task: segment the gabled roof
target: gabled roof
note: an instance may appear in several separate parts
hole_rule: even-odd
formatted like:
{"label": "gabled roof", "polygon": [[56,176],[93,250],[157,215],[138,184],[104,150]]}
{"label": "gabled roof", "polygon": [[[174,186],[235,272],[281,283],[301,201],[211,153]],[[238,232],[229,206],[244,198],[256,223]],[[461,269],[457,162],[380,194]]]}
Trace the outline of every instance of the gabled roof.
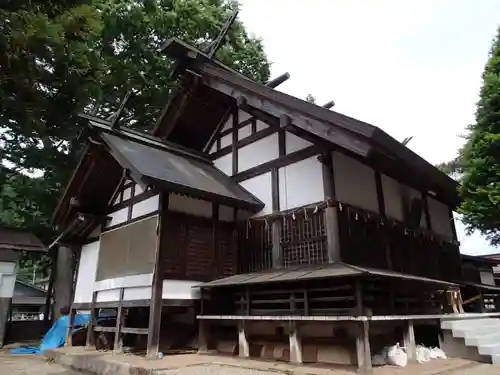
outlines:
{"label": "gabled roof", "polygon": [[[175,96],[155,127],[154,134],[182,145],[188,145],[201,151],[228,113],[228,109],[237,105],[245,105],[248,110],[262,113],[286,129],[293,132],[298,130],[311,136],[364,158],[373,159],[384,173],[395,175],[403,182],[410,181],[416,187],[433,192],[441,200],[454,207],[459,203],[457,182],[376,126],[364,122],[294,97],[253,81],[233,71],[219,62],[211,60],[202,52],[174,38],[164,44],[164,52],[184,67],[176,69],[180,78],[187,86]],[[287,114],[290,122],[280,124],[280,116]]]}
{"label": "gabled roof", "polygon": [[30,251],[33,252],[45,252],[46,248],[44,245],[36,235],[24,229],[20,228],[5,226],[0,226],[0,250]]}

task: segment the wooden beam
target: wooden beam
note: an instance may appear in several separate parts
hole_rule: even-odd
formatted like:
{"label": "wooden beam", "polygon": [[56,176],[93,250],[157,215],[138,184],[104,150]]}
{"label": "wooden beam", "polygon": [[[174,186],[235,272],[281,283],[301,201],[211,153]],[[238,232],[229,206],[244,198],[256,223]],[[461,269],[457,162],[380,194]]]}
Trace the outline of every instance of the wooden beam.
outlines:
{"label": "wooden beam", "polygon": [[363,374],[371,374],[372,372],[371,352],[370,348],[369,335],[369,325],[368,321],[364,321],[357,324],[358,329],[358,333],[356,339],[356,347],[357,359],[358,371]]}
{"label": "wooden beam", "polygon": [[274,89],[286,81],[290,78],[290,74],[287,72],[271,80],[266,83],[266,86]]}
{"label": "wooden beam", "polygon": [[169,239],[162,237],[163,230],[162,229],[165,222],[165,215],[168,214],[168,193],[161,192],[159,198],[159,207],[160,212],[158,220],[158,235],[155,258],[155,262],[153,274],[152,295],[150,309],[148,332],[147,349],[147,357],[154,358],[158,355],[161,322],[162,304],[163,279],[164,271],[164,264],[162,254],[162,250],[166,247],[161,244]]}
{"label": "wooden beam", "polygon": [[239,133],[237,129],[239,121],[239,111],[237,107],[235,107],[234,109],[233,107],[232,120],[232,130],[233,128],[232,137],[232,145],[231,143],[232,151],[232,175],[236,175],[238,172],[238,133]]}
{"label": "wooden beam", "polygon": [[50,250],[51,264],[46,300],[44,308],[44,319],[46,323],[50,320],[53,321],[54,319],[52,312],[52,301],[54,285],[54,282],[57,270],[57,249],[53,248],[54,249]]}
{"label": "wooden beam", "polygon": [[[283,260],[281,248],[281,227],[283,224],[281,220],[274,219],[271,224],[272,248],[272,268],[281,268],[283,265]],[[280,212],[279,191],[279,177],[278,168],[271,168],[271,179],[272,201],[272,212]]]}
{"label": "wooden beam", "polygon": [[[341,262],[341,247],[339,229],[338,212],[336,207],[329,205],[325,209],[325,223],[327,239],[327,243],[328,259],[329,263]],[[322,171],[324,194],[325,201],[335,200],[335,187],[333,167],[333,157],[331,152],[324,152],[319,158],[319,160],[322,164]]]}
{"label": "wooden beam", "polygon": [[89,348],[95,348],[95,338],[94,327],[96,324],[97,319],[96,314],[97,291],[94,291],[92,295],[92,300],[90,308],[90,319],[87,328],[86,347]]}
{"label": "wooden beam", "polygon": [[[382,175],[379,170],[375,170],[375,175],[376,189],[378,204],[379,212],[383,218],[386,218],[386,209],[384,192],[383,190]],[[390,242],[386,235],[384,237],[385,258],[388,269],[393,269]]]}
{"label": "wooden beam", "polygon": [[117,310],[115,330],[114,344],[113,348],[115,353],[123,353],[123,335],[122,331],[124,323],[124,311],[123,306],[124,292],[125,288],[121,288],[120,291],[119,304]]}
{"label": "wooden beam", "polygon": [[261,164],[243,171],[232,177],[233,181],[240,182],[252,178],[270,171],[274,168],[278,169],[297,162],[308,158],[318,154],[320,152],[316,146],[310,146],[303,149],[290,153],[287,155]]}

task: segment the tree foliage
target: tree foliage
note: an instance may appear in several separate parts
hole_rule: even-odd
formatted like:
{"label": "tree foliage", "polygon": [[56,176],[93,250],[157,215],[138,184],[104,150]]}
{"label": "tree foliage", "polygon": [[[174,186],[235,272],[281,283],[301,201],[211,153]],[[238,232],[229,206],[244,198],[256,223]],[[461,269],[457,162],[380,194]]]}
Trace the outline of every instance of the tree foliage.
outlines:
{"label": "tree foliage", "polygon": [[[0,28],[2,35],[0,42],[0,148],[2,163],[0,170],[0,222],[31,228],[47,242],[53,235],[49,219],[62,190],[76,164],[84,138],[81,134],[84,124],[76,114],[93,103],[100,103],[100,115],[111,114],[130,89],[134,93],[128,103],[122,121],[139,129],[151,129],[159,111],[167,102],[174,86],[170,79],[172,62],[158,52],[158,48],[170,37],[177,37],[200,48],[206,47],[217,35],[231,12],[237,9],[238,3],[234,1],[216,0],[21,0],[8,2],[0,7]],[[216,56],[219,60],[255,80],[265,82],[269,77],[269,65],[260,40],[249,35],[241,23],[237,21],[230,31],[226,42]]]}
{"label": "tree foliage", "polygon": [[477,229],[489,239],[493,245],[500,244],[500,27],[493,42],[489,58],[482,77],[483,83],[480,93],[480,99],[477,104],[476,119],[475,123],[469,127],[470,132],[468,139],[458,158],[454,162],[456,167],[463,173],[461,191],[463,202],[461,209],[463,220],[469,230]]}

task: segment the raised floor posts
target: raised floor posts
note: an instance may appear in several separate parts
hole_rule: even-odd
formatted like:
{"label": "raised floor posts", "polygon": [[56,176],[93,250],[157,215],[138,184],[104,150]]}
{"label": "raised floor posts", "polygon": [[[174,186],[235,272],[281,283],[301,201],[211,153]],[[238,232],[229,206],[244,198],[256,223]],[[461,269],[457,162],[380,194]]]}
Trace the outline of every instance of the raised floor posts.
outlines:
{"label": "raised floor posts", "polygon": [[368,321],[363,321],[358,323],[358,331],[356,339],[356,351],[357,355],[358,371],[365,374],[373,372],[372,371],[371,352],[369,338],[369,325]]}
{"label": "raised floor posts", "polygon": [[248,358],[250,356],[249,349],[249,345],[246,332],[246,326],[245,321],[240,321],[238,324],[238,346],[239,350],[238,352],[240,357],[244,358]]}
{"label": "raised floor posts", "polygon": [[290,324],[289,338],[289,342],[290,362],[296,364],[303,364],[302,353],[302,344],[300,332],[297,321],[291,321]]}
{"label": "raised floor posts", "polygon": [[410,361],[416,361],[416,345],[414,329],[413,321],[409,320],[406,323],[403,340],[404,338],[404,346],[405,346],[409,362]]}

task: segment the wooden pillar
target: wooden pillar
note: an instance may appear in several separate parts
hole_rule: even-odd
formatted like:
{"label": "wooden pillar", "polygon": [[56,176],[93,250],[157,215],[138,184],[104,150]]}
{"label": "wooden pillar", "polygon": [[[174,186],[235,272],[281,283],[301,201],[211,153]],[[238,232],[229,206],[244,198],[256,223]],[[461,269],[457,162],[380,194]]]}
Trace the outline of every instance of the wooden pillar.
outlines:
{"label": "wooden pillar", "polygon": [[[385,219],[386,218],[386,214],[385,199],[383,189],[382,176],[379,171],[375,171],[376,192],[377,194],[378,206],[380,215]],[[393,269],[391,250],[390,243],[388,236],[384,235],[383,241],[384,241],[385,254],[386,264],[388,269]]]}
{"label": "wooden pillar", "polygon": [[303,364],[302,351],[302,344],[299,326],[297,321],[290,321],[289,344],[290,362],[294,364]]}
{"label": "wooden pillar", "polygon": [[409,320],[405,323],[406,326],[404,332],[404,336],[403,338],[404,344],[408,358],[409,361],[416,361],[416,345],[414,329],[413,321]]}
{"label": "wooden pillar", "polygon": [[158,234],[154,269],[153,273],[152,294],[149,317],[147,348],[147,352],[146,357],[153,358],[158,355],[161,322],[162,304],[163,281],[164,269],[164,263],[162,260],[162,252],[165,247],[162,243],[166,244],[167,239],[162,239],[163,227],[165,221],[165,217],[168,213],[168,194],[161,192],[159,198],[159,213],[157,236]]}
{"label": "wooden pillar", "polygon": [[57,248],[53,248],[50,252],[51,264],[50,270],[49,281],[48,285],[45,305],[44,310],[44,322],[54,321],[53,313],[51,315],[52,309],[52,300],[54,293],[54,282],[57,271]]}
{"label": "wooden pillar", "polygon": [[207,353],[208,351],[208,323],[207,321],[203,319],[199,319],[198,322],[198,353]]}
{"label": "wooden pillar", "polygon": [[56,263],[57,267],[54,284],[54,290],[55,298],[54,307],[55,313],[54,320],[60,317],[60,309],[64,307],[68,309],[71,305],[71,301],[73,284],[73,273],[74,269],[72,249],[67,246],[60,245],[57,249],[57,254]]}
{"label": "wooden pillar", "polygon": [[74,327],[74,321],[76,313],[76,310],[72,308],[71,308],[69,313],[68,322],[68,326],[66,334],[65,346],[72,346],[72,335]]}
{"label": "wooden pillar", "polygon": [[[338,214],[337,207],[332,204],[327,204],[325,211],[325,222],[327,239],[328,259],[329,263],[341,262],[341,248],[339,232]],[[333,167],[333,157],[331,152],[325,152],[317,158],[322,164],[322,172],[325,201],[332,203],[335,198],[335,189]]]}
{"label": "wooden pillar", "polygon": [[364,374],[372,372],[371,353],[369,338],[369,325],[368,321],[363,321],[358,323],[358,333],[356,339],[356,343],[357,361],[359,373],[360,372]]}
{"label": "wooden pillar", "polygon": [[124,313],[123,304],[124,292],[125,288],[120,288],[120,297],[117,310],[115,329],[114,345],[113,348],[115,353],[123,353],[123,337],[122,330],[124,323]]}
{"label": "wooden pillar", "polygon": [[[283,267],[283,258],[281,248],[281,232],[282,220],[278,219],[274,219],[271,224],[272,238],[272,268],[279,268]],[[277,168],[273,168],[271,171],[272,203],[272,208],[273,212],[279,212],[280,209],[279,204],[279,176]]]}
{"label": "wooden pillar", "polygon": [[97,291],[94,291],[92,296],[92,300],[90,310],[90,317],[89,322],[87,328],[86,347],[89,348],[95,348],[95,342],[96,344],[95,337],[94,326],[96,325],[97,319],[96,313]]}
{"label": "wooden pillar", "polygon": [[246,330],[246,323],[244,320],[240,320],[238,326],[238,339],[239,357],[246,358],[250,357],[249,348],[249,344],[247,339]]}

